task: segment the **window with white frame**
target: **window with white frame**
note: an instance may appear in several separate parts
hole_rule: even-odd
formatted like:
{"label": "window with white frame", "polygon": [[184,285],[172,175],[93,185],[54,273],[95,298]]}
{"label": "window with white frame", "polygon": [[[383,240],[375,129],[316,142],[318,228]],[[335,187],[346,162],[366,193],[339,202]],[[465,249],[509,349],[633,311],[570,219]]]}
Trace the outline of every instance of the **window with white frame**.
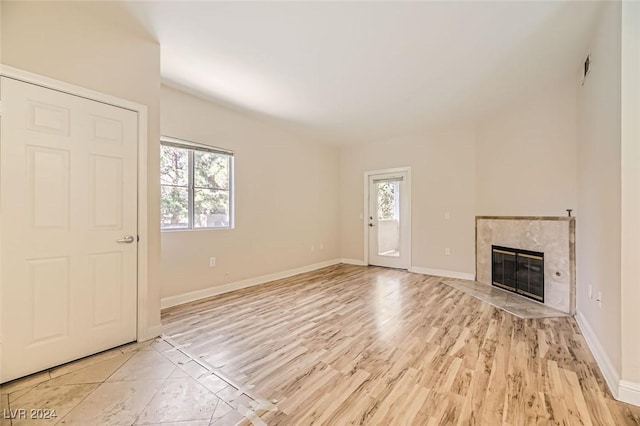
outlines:
{"label": "window with white frame", "polygon": [[233,228],[233,152],[225,150],[167,137],[162,137],[161,142],[161,162],[160,173],[161,195],[161,230],[167,230],[218,228]]}

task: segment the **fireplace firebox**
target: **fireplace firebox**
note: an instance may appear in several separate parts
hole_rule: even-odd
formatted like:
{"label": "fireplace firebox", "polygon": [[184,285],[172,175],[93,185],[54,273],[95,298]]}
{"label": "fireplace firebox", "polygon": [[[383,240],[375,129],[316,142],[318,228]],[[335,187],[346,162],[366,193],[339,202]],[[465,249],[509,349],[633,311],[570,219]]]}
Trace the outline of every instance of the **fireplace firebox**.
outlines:
{"label": "fireplace firebox", "polygon": [[540,302],[544,302],[544,254],[539,252],[524,250],[492,245],[492,281],[493,285],[525,296],[531,298]]}

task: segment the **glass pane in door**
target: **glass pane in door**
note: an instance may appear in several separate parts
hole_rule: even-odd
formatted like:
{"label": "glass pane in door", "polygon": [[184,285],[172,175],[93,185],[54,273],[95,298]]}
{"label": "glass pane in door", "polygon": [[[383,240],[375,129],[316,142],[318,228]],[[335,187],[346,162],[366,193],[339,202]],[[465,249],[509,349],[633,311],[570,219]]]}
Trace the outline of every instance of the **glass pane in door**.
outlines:
{"label": "glass pane in door", "polygon": [[383,256],[400,257],[400,180],[386,180],[381,182],[376,182],[377,202],[377,225],[378,255]]}

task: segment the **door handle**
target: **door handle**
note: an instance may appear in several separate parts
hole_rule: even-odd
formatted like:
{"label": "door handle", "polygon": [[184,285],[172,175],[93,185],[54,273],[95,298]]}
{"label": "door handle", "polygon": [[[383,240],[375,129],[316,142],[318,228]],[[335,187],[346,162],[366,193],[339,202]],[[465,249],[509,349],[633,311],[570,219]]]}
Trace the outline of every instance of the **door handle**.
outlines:
{"label": "door handle", "polygon": [[124,237],[124,238],[116,240],[117,243],[123,243],[130,244],[134,242],[135,238],[135,237],[131,235],[128,235]]}
{"label": "door handle", "polygon": [[374,227],[375,225],[373,223],[369,223],[369,227]]}

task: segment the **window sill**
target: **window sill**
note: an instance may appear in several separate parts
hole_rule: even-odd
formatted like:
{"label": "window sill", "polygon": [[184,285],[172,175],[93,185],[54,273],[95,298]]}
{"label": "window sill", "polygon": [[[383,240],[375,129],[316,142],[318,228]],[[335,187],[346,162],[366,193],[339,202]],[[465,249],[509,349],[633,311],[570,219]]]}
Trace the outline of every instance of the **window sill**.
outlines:
{"label": "window sill", "polygon": [[185,228],[165,229],[161,229],[161,233],[166,233],[188,232],[211,231],[226,231],[235,229],[234,225],[229,227],[220,227],[198,228]]}

